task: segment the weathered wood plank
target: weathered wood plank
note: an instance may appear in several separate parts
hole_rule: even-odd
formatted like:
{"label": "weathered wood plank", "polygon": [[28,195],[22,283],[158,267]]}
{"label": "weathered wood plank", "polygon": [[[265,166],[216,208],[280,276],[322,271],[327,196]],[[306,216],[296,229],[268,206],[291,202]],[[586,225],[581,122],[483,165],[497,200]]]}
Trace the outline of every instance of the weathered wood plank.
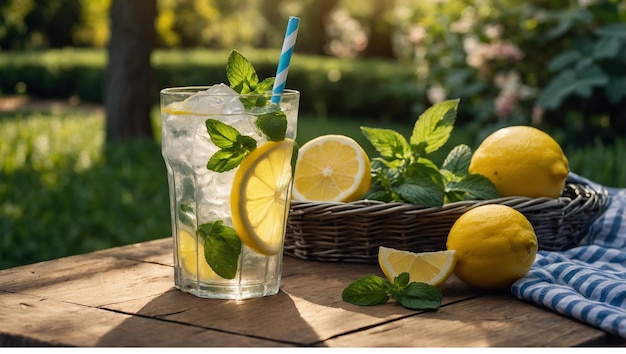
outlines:
{"label": "weathered wood plank", "polygon": [[442,287],[444,298],[443,308],[436,312],[419,312],[408,310],[394,303],[370,307],[355,306],[341,301],[341,291],[351,282],[367,274],[383,275],[377,265],[307,261],[285,256],[281,292],[275,296],[241,301],[201,299],[176,290],[173,285],[172,253],[171,238],[158,240],[81,255],[0,271],[0,345],[37,345],[120,346],[266,346],[288,345],[345,347],[394,346],[564,346],[587,344],[601,345],[610,337],[604,332],[518,300],[507,293],[483,293],[472,289],[453,276]]}
{"label": "weathered wood plank", "polygon": [[354,346],[377,347],[486,347],[510,346],[514,347],[543,346],[558,347],[575,345],[599,345],[607,342],[609,336],[604,332],[526,303],[505,294],[487,295],[445,306],[436,312],[418,314],[359,332],[347,334],[327,341],[322,344],[333,347],[350,347]]}
{"label": "weathered wood plank", "polygon": [[93,252],[91,255],[98,256],[108,256],[120,258],[125,258],[145,262],[161,264],[171,266],[173,267],[173,239],[170,237],[160,239],[139,243],[123,246]]}
{"label": "weathered wood plank", "polygon": [[[201,299],[173,290],[156,297],[138,299],[114,304],[106,308],[127,313],[135,313],[143,316],[163,318],[173,321],[230,332],[239,333],[300,345],[313,345],[340,334],[384,323],[391,320],[414,315],[415,311],[408,310],[392,302],[384,306],[367,307],[353,306],[341,300],[341,293],[348,284],[364,275],[371,274],[382,275],[378,266],[372,265],[302,261],[286,256],[284,267],[284,275],[280,293],[267,298],[232,301]],[[441,289],[445,292],[444,303],[454,302],[477,296],[476,291],[471,290],[457,279],[452,277]]]}
{"label": "weathered wood plank", "polygon": [[0,343],[4,346],[40,346],[44,345],[57,346],[79,346],[83,347],[100,346],[112,347],[119,346],[143,346],[147,347],[180,346],[262,346],[282,346],[283,344],[254,338],[226,333],[154,319],[128,315],[101,309],[54,301],[27,295],[0,292]]}
{"label": "weathered wood plank", "polygon": [[0,271],[0,289],[9,292],[25,294],[61,301],[96,307],[112,303],[131,300],[152,295],[160,294],[173,287],[173,274],[171,267],[152,263],[145,263],[132,260],[101,255],[79,255]]}

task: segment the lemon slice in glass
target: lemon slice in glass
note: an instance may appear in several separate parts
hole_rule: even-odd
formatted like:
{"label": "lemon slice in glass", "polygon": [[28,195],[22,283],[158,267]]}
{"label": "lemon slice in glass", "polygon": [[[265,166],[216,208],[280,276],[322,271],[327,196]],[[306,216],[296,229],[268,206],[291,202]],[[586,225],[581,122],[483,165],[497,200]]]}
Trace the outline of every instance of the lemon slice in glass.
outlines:
{"label": "lemon slice in glass", "polygon": [[291,175],[291,159],[294,141],[289,138],[279,142],[268,142],[258,147],[245,157],[235,174],[232,187],[230,200],[233,225],[243,243],[253,250],[264,255],[274,255],[279,253],[282,249],[288,209],[287,203],[290,197]]}
{"label": "lemon slice in glass", "polygon": [[204,255],[204,243],[201,238],[198,240],[188,232],[184,230],[179,230],[179,252],[183,268],[189,277],[196,277],[201,281],[208,281],[214,279],[221,279],[212,269],[205,260]]}
{"label": "lemon slice in glass", "polygon": [[371,187],[371,180],[370,161],[367,155],[360,145],[350,137],[330,134],[317,137],[304,144],[299,150],[294,179],[293,196],[296,201],[321,202],[348,202],[357,200]]}
{"label": "lemon slice in glass", "polygon": [[391,281],[399,274],[405,272],[409,273],[411,282],[423,282],[433,286],[438,286],[444,283],[453,272],[456,262],[455,251],[451,250],[417,253],[380,246],[378,256],[379,265],[387,278]]}

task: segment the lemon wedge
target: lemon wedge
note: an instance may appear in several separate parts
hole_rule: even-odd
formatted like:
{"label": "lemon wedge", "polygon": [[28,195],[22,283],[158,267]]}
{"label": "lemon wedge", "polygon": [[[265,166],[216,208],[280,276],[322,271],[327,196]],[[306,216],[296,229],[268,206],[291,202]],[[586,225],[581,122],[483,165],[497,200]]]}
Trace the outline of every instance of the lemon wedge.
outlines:
{"label": "lemon wedge", "polygon": [[304,144],[299,150],[294,179],[293,196],[295,201],[324,202],[347,202],[358,200],[371,186],[370,160],[361,146],[350,137],[330,134],[317,137]]}
{"label": "lemon wedge", "polygon": [[291,159],[294,141],[289,138],[279,142],[268,142],[258,147],[245,157],[235,174],[230,196],[231,210],[233,225],[243,243],[253,250],[264,255],[274,255],[279,253],[282,249],[288,209],[287,203],[290,197],[291,175]]}
{"label": "lemon wedge", "polygon": [[380,246],[378,256],[379,265],[387,278],[391,281],[398,275],[404,272],[409,272],[411,282],[423,282],[433,286],[438,286],[444,283],[453,272],[456,262],[455,251],[451,250],[417,253]]}
{"label": "lemon wedge", "polygon": [[212,269],[205,260],[204,255],[204,243],[201,239],[197,239],[188,232],[184,230],[179,230],[179,255],[180,255],[183,268],[189,277],[196,277],[201,281],[208,281],[214,279],[221,279]]}

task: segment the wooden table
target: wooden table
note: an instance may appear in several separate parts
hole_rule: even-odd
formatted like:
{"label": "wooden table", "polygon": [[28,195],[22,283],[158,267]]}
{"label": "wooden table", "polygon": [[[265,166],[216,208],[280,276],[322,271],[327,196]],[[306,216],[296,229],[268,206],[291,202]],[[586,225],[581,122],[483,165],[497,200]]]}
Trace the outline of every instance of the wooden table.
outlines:
{"label": "wooden table", "polygon": [[594,328],[516,299],[508,293],[489,293],[472,290],[453,276],[442,287],[444,298],[442,306],[437,312],[422,312],[408,310],[393,302],[373,307],[354,306],[341,300],[341,292],[346,285],[366,274],[382,275],[377,265],[307,261],[285,256],[281,291],[275,296],[241,301],[200,299],[173,288],[172,247],[171,237],[158,240],[69,257],[0,271],[0,346],[159,346],[255,347],[298,346],[354,347],[420,347],[547,346],[624,345],[624,340]]}

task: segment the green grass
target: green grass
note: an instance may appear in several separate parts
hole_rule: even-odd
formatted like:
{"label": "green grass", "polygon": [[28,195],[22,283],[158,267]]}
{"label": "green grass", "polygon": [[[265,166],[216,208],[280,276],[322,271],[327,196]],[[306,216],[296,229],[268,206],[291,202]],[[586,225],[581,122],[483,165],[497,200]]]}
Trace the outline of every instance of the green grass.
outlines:
{"label": "green grass", "polygon": [[152,141],[138,141],[124,145],[115,145],[103,150],[104,130],[102,114],[86,114],[82,112],[50,112],[46,113],[21,113],[3,114],[0,118],[0,222],[0,268],[35,262],[130,243],[168,236],[170,232],[166,175],[158,144]]}
{"label": "green grass", "polygon": [[[170,236],[170,230],[166,170],[161,156],[159,142],[158,109],[155,107],[153,120],[157,134],[157,141],[138,141],[104,147],[104,114],[72,110],[59,110],[47,112],[24,112],[0,113],[0,269],[121,245]],[[615,187],[626,187],[626,142],[620,141],[614,146],[606,146],[598,143],[593,148],[566,150],[573,171],[602,184]],[[372,121],[361,121],[357,124],[354,119],[329,118],[300,116],[297,141],[301,144],[317,136],[331,133],[351,136],[364,147],[370,158],[377,154],[360,132],[360,126],[394,129],[408,138],[413,127]],[[457,126],[453,132],[451,141],[431,158],[439,164],[455,144],[464,143],[474,148],[474,138]]]}
{"label": "green grass", "polygon": [[626,188],[626,139],[622,139],[617,140],[614,144],[610,145],[603,143],[600,139],[596,139],[593,146],[584,148],[577,147],[565,148],[565,153],[568,158],[570,166],[570,170],[575,172],[594,181],[610,187]]}

